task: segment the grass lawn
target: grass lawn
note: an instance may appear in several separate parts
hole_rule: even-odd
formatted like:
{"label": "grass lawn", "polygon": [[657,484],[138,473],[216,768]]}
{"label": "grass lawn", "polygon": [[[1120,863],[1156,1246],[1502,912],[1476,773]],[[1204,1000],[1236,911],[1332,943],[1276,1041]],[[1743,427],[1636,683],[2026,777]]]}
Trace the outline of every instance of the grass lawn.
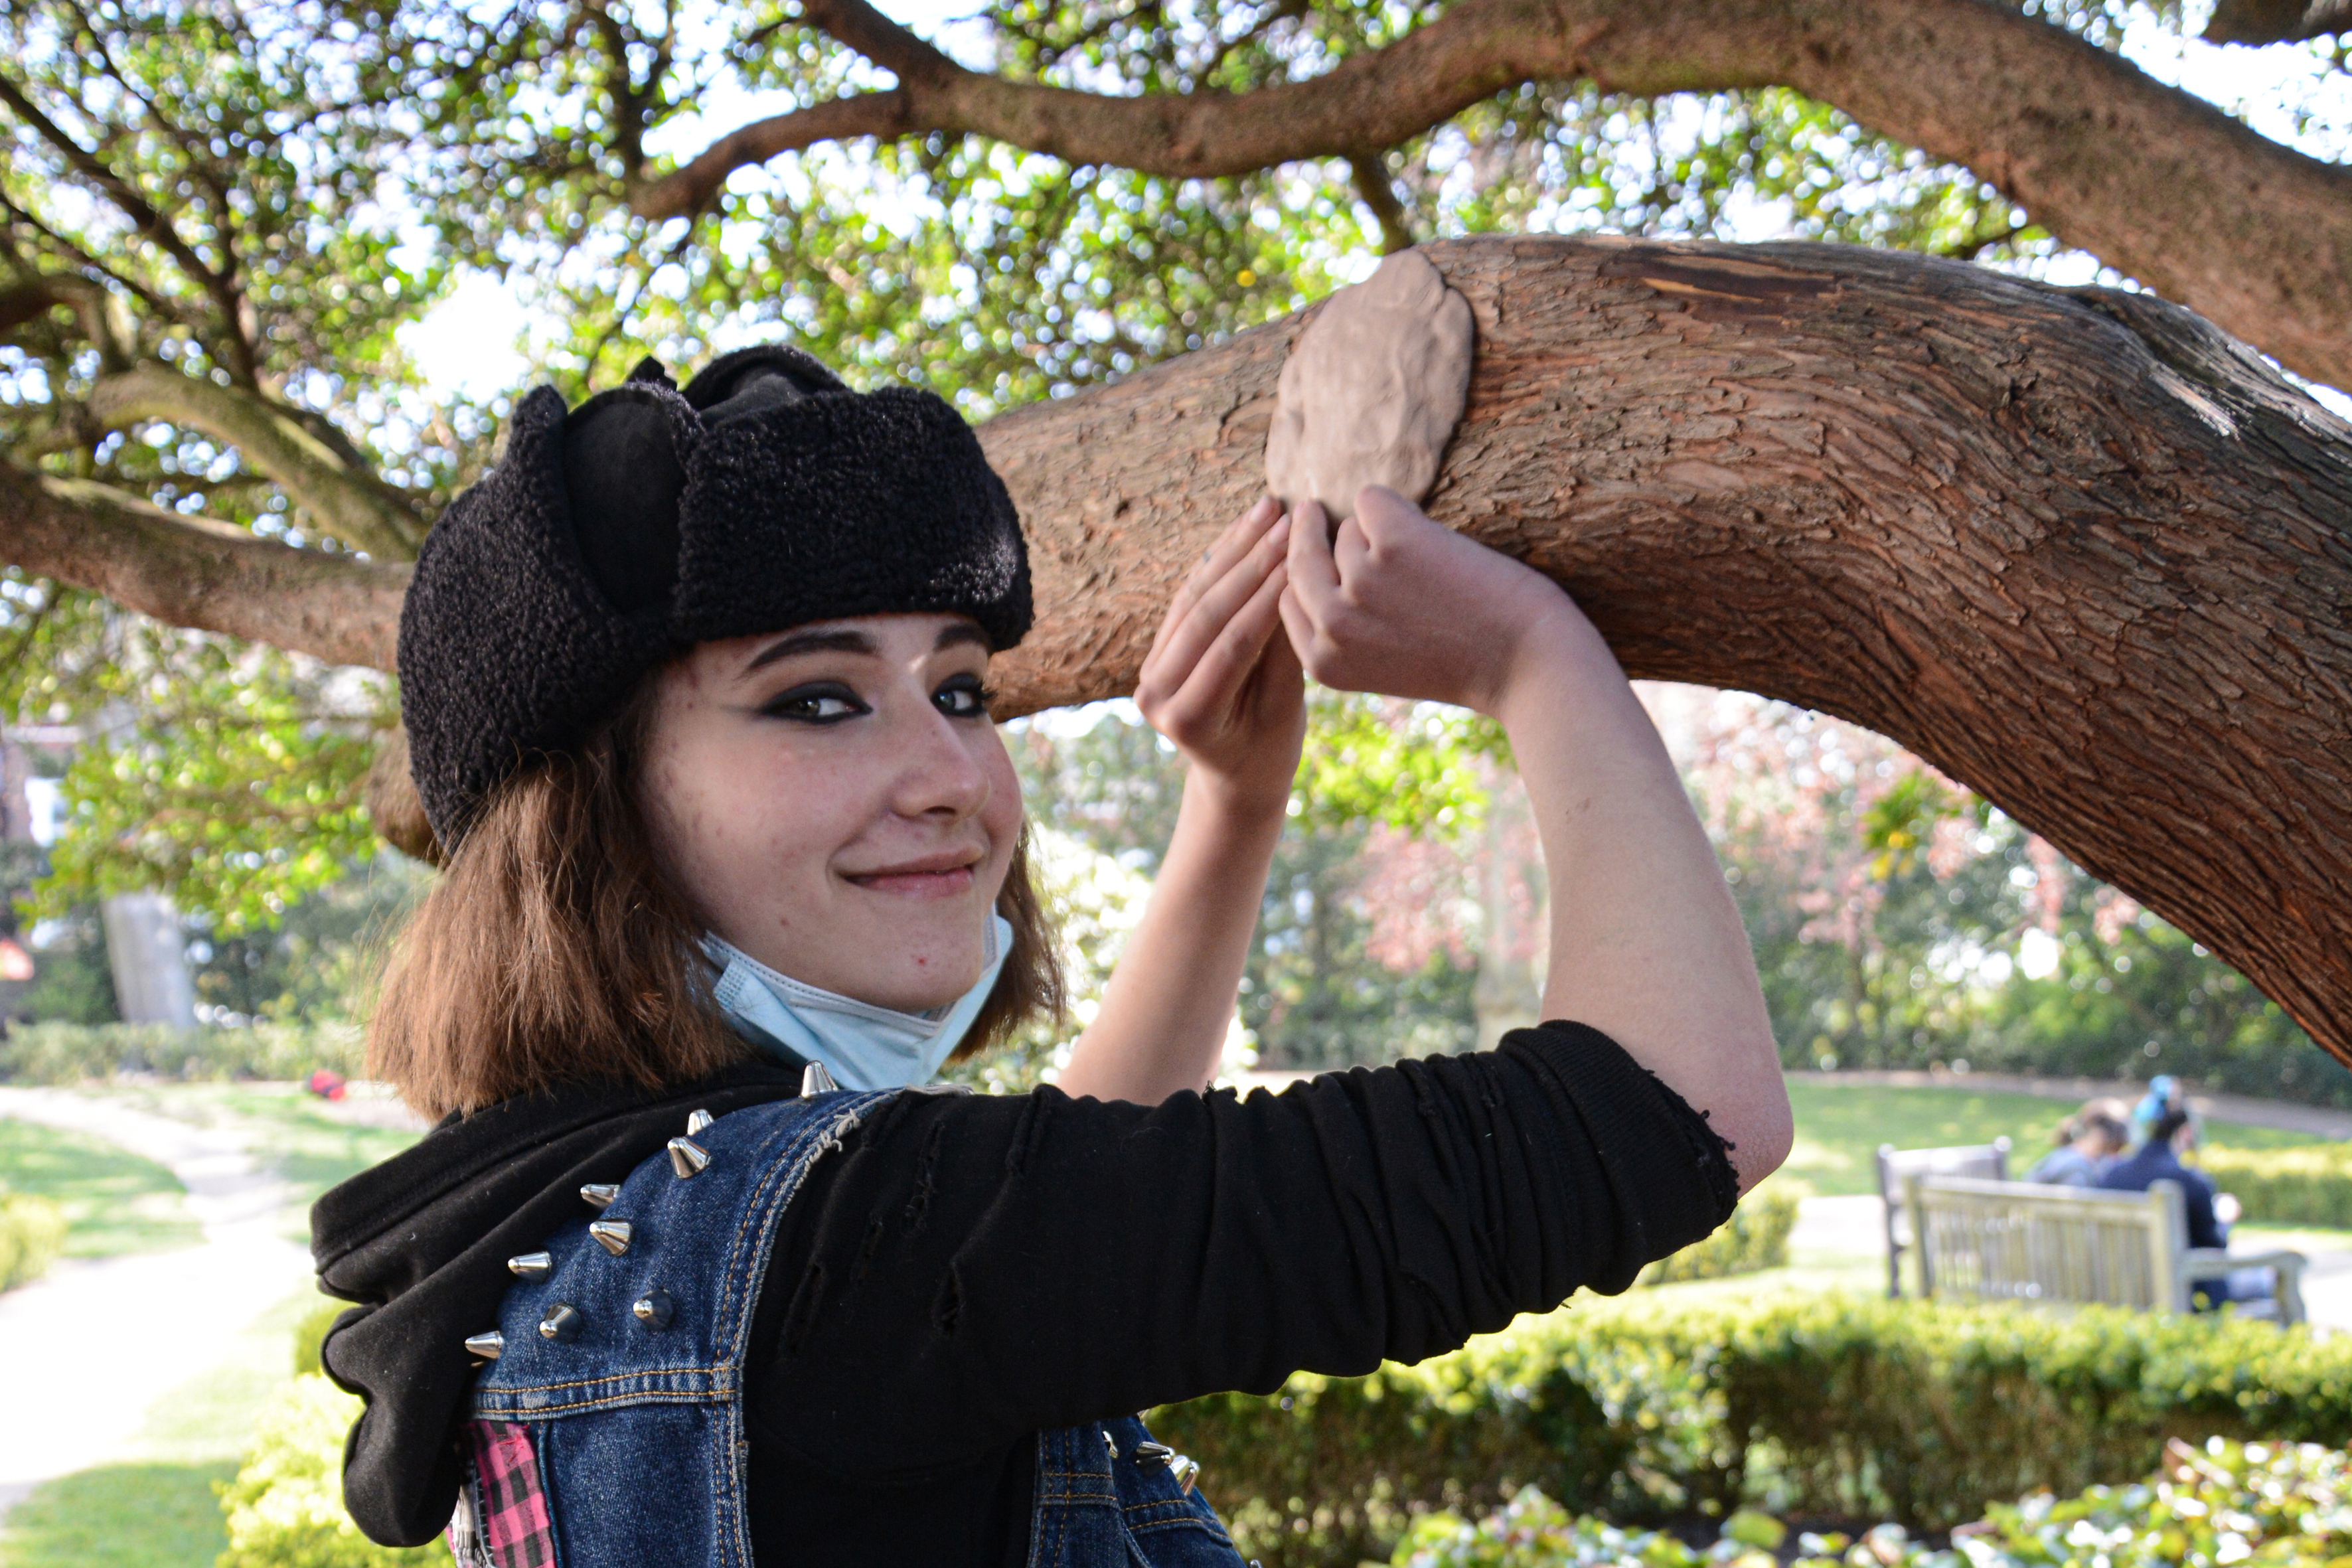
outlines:
{"label": "grass lawn", "polygon": [[48,1197],[59,1203],[69,1223],[66,1256],[89,1258],[197,1245],[202,1239],[200,1227],[185,1207],[184,1188],[166,1168],[99,1139],[21,1120],[0,1117],[0,1184],[14,1190]]}
{"label": "grass lawn", "polygon": [[242,1126],[257,1156],[278,1172],[292,1187],[288,1235],[307,1242],[307,1213],[310,1204],[329,1187],[411,1145],[420,1134],[411,1130],[364,1125],[338,1116],[336,1110],[294,1083],[172,1083],[110,1086],[84,1090],[146,1111],[205,1126],[226,1124]]}
{"label": "grass lawn", "polygon": [[[1979,1091],[1960,1087],[1901,1087],[1803,1080],[1789,1084],[1797,1137],[1785,1170],[1824,1194],[1875,1193],[1874,1151],[1882,1142],[1909,1148],[1989,1142],[2004,1134],[2012,1141],[2012,1174],[2018,1175],[2051,1146],[2053,1129],[2074,1108],[2064,1101],[2021,1094]],[[2206,1137],[2216,1147],[2268,1148],[2315,1142],[2309,1135],[2214,1121],[2205,1123]]]}
{"label": "grass lawn", "polygon": [[249,1444],[256,1417],[271,1393],[292,1373],[292,1329],[321,1299],[304,1289],[259,1316],[237,1339],[221,1363],[160,1398],[120,1462],[60,1478],[37,1488],[10,1510],[0,1534],[0,1568],[212,1568],[226,1543],[226,1525],[214,1484],[232,1479]]}
{"label": "grass lawn", "polygon": [[210,1568],[227,1542],[215,1483],[233,1479],[237,1465],[232,1460],[187,1464],[117,1464],[78,1473],[39,1488],[10,1510],[5,1533],[0,1533],[0,1568]]}

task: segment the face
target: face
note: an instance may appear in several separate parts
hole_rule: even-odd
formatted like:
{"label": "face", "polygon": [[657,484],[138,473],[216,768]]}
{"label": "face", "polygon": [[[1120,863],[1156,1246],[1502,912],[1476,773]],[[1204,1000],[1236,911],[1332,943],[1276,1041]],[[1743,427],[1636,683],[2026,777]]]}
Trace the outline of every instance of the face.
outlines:
{"label": "face", "polygon": [[657,851],[713,933],[791,978],[877,1005],[916,1012],[949,1004],[976,983],[985,964],[985,932],[1022,825],[1017,779],[983,702],[987,644],[978,626],[959,616],[905,615],[816,623],[773,635],[701,644],[661,674],[640,790]]}

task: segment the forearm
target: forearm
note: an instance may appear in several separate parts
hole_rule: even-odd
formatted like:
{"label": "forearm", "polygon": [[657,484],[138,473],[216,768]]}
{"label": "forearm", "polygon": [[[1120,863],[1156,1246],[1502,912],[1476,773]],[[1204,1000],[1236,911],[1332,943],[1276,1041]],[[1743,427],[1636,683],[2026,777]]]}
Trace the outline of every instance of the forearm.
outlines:
{"label": "forearm", "polygon": [[1608,647],[1581,612],[1562,595],[1528,631],[1496,705],[1538,818],[1549,878],[1550,933],[1544,1016],[1574,1019],[1603,1031],[1701,1110],[1730,1142],[1744,1187],[1759,1180],[1784,1159],[1791,1136],[1787,1098],[1748,939],[1713,852],[1664,747]]}
{"label": "forearm", "polygon": [[1197,768],[1188,776],[1176,826],[1141,920],[1108,985],[1097,1016],[1077,1042],[1057,1084],[1066,1094],[1152,1104],[1181,1089],[1202,1089],[1213,1079],[1228,1032],[1274,850],[1284,819],[1283,800],[1243,800]]}

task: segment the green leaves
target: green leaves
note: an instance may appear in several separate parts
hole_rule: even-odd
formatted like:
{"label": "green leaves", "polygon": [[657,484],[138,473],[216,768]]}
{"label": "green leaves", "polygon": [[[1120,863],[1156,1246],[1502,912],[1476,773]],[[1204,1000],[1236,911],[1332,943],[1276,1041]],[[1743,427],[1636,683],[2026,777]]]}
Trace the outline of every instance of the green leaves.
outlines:
{"label": "green leaves", "polygon": [[390,693],[383,681],[352,672],[336,673],[270,648],[246,647],[114,614],[80,620],[79,647],[47,637],[51,664],[35,679],[23,669],[8,672],[82,719],[83,736],[59,785],[70,813],[33,900],[37,912],[52,914],[120,890],[161,889],[226,936],[272,924],[294,900],[334,881],[377,847],[360,795],[378,730],[390,720]]}

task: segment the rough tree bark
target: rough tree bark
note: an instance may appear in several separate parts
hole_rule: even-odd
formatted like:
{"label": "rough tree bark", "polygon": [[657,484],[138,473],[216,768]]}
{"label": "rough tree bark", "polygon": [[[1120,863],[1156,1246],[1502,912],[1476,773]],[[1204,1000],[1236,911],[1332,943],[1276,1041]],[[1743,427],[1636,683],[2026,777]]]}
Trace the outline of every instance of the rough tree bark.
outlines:
{"label": "rough tree bark", "polygon": [[[1434,515],[1552,574],[1589,608],[1633,674],[1749,689],[1828,711],[1890,734],[2238,965],[2338,1058],[2352,1059],[2352,431],[2200,319],[2146,296],[2049,289],[1963,265],[1851,247],[1480,238],[1428,247],[1475,310],[1481,336],[1467,411],[1429,506]],[[1257,492],[1276,375],[1302,315],[1097,390],[1001,416],[980,433],[1023,511],[1037,583],[1038,626],[995,669],[1006,715],[1129,691],[1166,599],[1209,538]],[[367,663],[388,658],[400,571],[217,533],[160,511],[112,519],[20,478],[0,485],[0,558],[111,594],[149,613]]]}
{"label": "rough tree bark", "polygon": [[179,515],[96,483],[38,478],[0,462],[0,558],[29,573],[93,590],[127,607],[170,624],[222,633],[311,655],[331,663],[392,668],[400,604],[409,580],[410,567],[288,546],[226,523]]}
{"label": "rough tree bark", "polygon": [[[632,199],[640,215],[664,218],[699,211],[733,170],[829,140],[972,132],[1070,162],[1182,177],[1240,174],[1307,157],[1351,159],[1360,185],[1381,154],[1496,93],[1528,80],[1591,80],[1606,89],[1642,95],[1786,86],[1842,109],[1865,127],[1966,166],[2022,205],[2053,233],[2324,383],[2352,387],[2352,173],[2268,141],[2208,104],[2061,28],[1990,0],[1462,0],[1437,20],[1310,79],[1236,93],[1210,90],[1116,97],[969,71],[861,0],[803,0],[802,18],[897,75],[895,89],[851,95],[739,128],[673,173],[639,183]],[[2342,10],[2335,0],[2307,0],[2312,12]],[[1379,213],[1394,247],[1394,214]],[[2239,0],[2275,10],[2288,0]]]}
{"label": "rough tree bark", "polygon": [[[2339,1058],[2352,1059],[2352,431],[2203,321],[2143,295],[2051,289],[1961,265],[1861,249],[1524,239],[1443,243],[1428,252],[1475,307],[1482,337],[1466,413],[1429,507],[1434,516],[1549,572],[1588,607],[1633,675],[1748,689],[1827,711],[1889,734],[2236,964]],[[1276,375],[1297,317],[1080,397],[1008,413],[982,430],[1030,529],[1041,614],[1036,630],[992,674],[1014,712],[1129,689],[1160,608],[1212,533],[1255,494]]]}

